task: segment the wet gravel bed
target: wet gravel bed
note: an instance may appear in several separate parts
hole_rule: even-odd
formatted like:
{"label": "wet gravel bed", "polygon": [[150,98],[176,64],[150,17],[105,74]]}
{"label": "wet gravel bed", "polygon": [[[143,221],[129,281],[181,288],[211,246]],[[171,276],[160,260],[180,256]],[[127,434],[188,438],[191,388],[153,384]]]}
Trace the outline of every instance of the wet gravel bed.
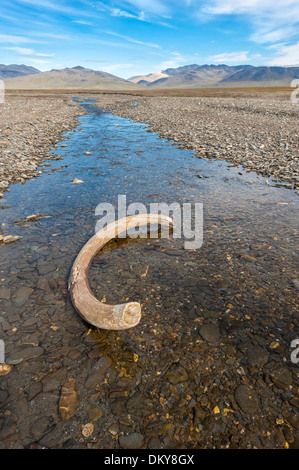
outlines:
{"label": "wet gravel bed", "polygon": [[[6,94],[5,103],[0,103],[0,202],[10,185],[18,182],[22,183],[41,174],[43,170],[42,162],[49,159],[60,160],[60,155],[51,155],[51,149],[56,148],[62,134],[75,128],[78,123],[77,118],[84,114],[84,110],[69,97],[57,96],[58,97],[16,96]],[[47,162],[47,169],[51,168],[51,164]]]}
{"label": "wet gravel bed", "polygon": [[[12,186],[10,194],[6,192],[0,214],[6,231],[21,237],[17,243],[0,246],[0,337],[5,343],[5,364],[0,365],[0,448],[190,449],[199,448],[299,448],[299,428],[298,365],[291,361],[291,342],[298,337],[298,298],[299,280],[296,234],[295,208],[298,198],[294,191],[268,184],[264,178],[212,159],[198,159],[193,152],[179,149],[152,133],[143,132],[143,125],[105,113],[93,112],[82,117],[75,133],[68,133],[52,156],[65,152],[62,162],[53,162],[54,172],[45,173],[39,178]],[[183,239],[124,239],[110,242],[93,261],[89,274],[92,291],[101,301],[113,304],[137,300],[142,306],[142,320],[135,328],[118,332],[97,329],[85,323],[73,309],[67,290],[67,279],[74,259],[84,244],[94,233],[96,205],[103,201],[117,204],[117,194],[127,194],[127,202],[202,202],[204,206],[204,244],[199,250],[185,250]],[[76,177],[82,183],[72,184]]]}
{"label": "wet gravel bed", "polygon": [[107,109],[120,116],[129,118],[149,125],[149,131],[155,131],[163,138],[171,140],[181,148],[196,150],[198,157],[210,157],[227,161],[235,165],[241,164],[249,171],[255,171],[266,177],[272,177],[284,183],[290,188],[299,188],[299,105],[292,105],[291,100],[282,100],[271,97],[263,98],[239,98],[153,97],[128,99],[126,95],[100,95],[98,99],[98,106]]}

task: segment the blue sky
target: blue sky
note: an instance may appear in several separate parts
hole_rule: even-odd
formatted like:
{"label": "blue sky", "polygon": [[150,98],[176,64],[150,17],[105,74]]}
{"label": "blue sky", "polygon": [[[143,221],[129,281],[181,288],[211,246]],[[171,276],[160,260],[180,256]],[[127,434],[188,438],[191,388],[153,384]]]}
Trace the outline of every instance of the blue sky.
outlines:
{"label": "blue sky", "polygon": [[0,63],[7,64],[13,63],[31,65],[43,71],[55,68],[72,67],[78,65],[104,71],[125,78],[194,63],[201,64],[214,64],[225,63],[229,65],[243,64],[262,65],[299,65],[299,11],[298,0],[285,0],[281,1],[265,0],[129,0],[104,1],[83,0],[0,0]]}

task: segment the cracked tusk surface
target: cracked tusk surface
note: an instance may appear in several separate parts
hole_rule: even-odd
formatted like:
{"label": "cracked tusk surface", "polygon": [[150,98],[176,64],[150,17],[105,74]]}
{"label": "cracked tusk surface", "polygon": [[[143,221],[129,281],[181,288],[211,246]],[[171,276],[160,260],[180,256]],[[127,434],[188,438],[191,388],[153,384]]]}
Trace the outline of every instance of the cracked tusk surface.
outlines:
{"label": "cracked tusk surface", "polygon": [[96,299],[90,288],[88,280],[88,269],[95,255],[112,239],[121,233],[137,226],[154,225],[166,225],[172,228],[173,222],[170,217],[159,214],[138,214],[117,220],[95,234],[84,246],[79,253],[72,267],[69,279],[68,287],[71,299],[74,307],[81,317],[87,322],[101,329],[121,330],[131,328],[135,326],[139,323],[141,316],[141,305],[137,302],[132,302],[115,305],[111,305],[105,304]]}

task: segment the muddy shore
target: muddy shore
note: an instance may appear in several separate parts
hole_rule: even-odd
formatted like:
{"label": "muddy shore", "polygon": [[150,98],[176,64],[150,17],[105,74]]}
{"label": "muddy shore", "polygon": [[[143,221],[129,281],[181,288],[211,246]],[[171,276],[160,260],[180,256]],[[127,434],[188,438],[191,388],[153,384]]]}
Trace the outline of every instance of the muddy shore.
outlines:
{"label": "muddy shore", "polygon": [[282,100],[271,97],[259,98],[250,98],[230,97],[226,98],[202,97],[138,97],[131,98],[125,95],[98,95],[98,106],[120,116],[144,123],[149,125],[149,131],[157,132],[160,136],[174,142],[182,148],[195,150],[198,157],[211,158],[228,161],[234,165],[242,165],[249,171],[254,171],[266,177],[271,177],[290,188],[299,189],[299,141],[298,137],[299,129],[299,106],[292,105],[291,100]]}

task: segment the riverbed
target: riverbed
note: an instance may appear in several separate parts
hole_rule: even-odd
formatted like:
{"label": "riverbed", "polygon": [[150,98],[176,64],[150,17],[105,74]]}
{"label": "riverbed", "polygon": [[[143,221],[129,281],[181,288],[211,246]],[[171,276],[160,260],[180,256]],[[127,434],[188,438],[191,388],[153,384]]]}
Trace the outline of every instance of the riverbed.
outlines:
{"label": "riverbed", "polygon": [[[103,111],[88,100],[82,105],[89,113],[79,118],[77,130],[66,133],[52,155],[61,155],[60,161],[50,160],[42,175],[23,184],[14,184],[1,201],[1,233],[21,236],[18,242],[0,247],[1,264],[0,309],[1,337],[5,345],[5,360],[12,370],[0,378],[0,445],[5,448],[43,447],[48,448],[213,448],[230,447],[245,448],[290,447],[298,445],[298,394],[298,366],[291,361],[291,341],[298,337],[298,266],[296,233],[298,222],[296,215],[298,196],[294,190],[277,186],[277,181],[212,158],[199,158],[194,151],[181,149],[152,132],[146,132],[146,126]],[[184,239],[123,239],[111,242],[95,259],[89,273],[90,286],[98,299],[112,304],[138,300],[142,306],[142,319],[135,328],[119,332],[99,330],[83,322],[71,304],[67,289],[67,280],[73,261],[84,244],[95,232],[97,205],[104,202],[113,204],[117,210],[118,195],[126,195],[127,203],[139,202],[148,207],[150,203],[203,203],[203,244],[199,249],[185,250]],[[61,396],[70,414],[66,417],[62,412]],[[33,214],[40,214],[36,221],[25,220]]]}

